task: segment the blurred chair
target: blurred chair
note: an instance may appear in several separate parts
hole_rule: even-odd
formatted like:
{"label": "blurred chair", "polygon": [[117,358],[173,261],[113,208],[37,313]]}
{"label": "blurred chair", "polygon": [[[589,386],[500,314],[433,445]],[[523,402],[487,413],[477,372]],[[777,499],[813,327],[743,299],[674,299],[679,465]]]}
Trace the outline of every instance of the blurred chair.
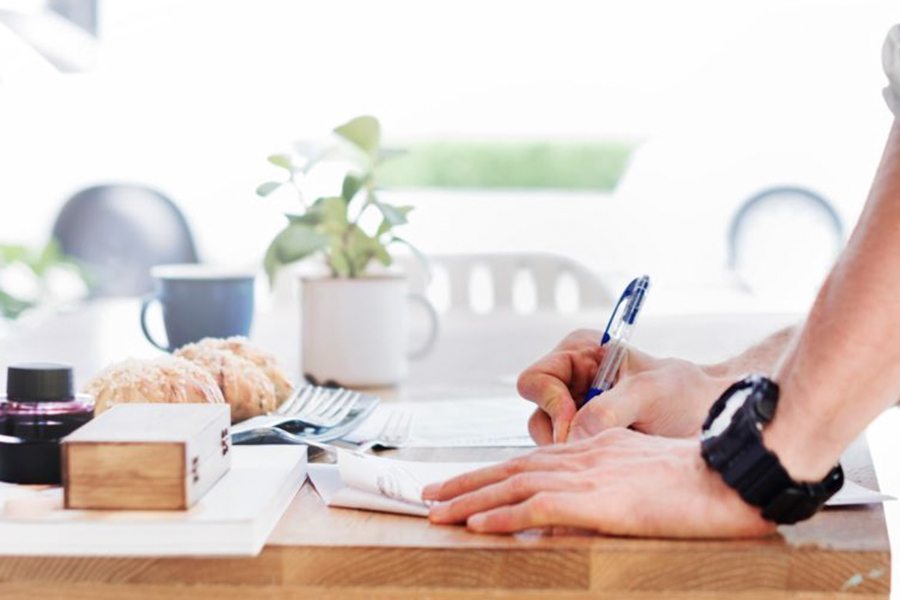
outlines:
{"label": "blurred chair", "polygon": [[158,191],[140,185],[101,185],[82,190],[69,199],[62,208],[53,227],[53,237],[58,240],[64,253],[80,261],[87,270],[92,296],[131,296],[144,294],[154,287],[149,271],[153,265],[167,263],[196,263],[198,259],[192,235],[183,214],[171,200]]}
{"label": "blurred chair", "polygon": [[533,311],[560,312],[568,306],[571,310],[586,310],[611,306],[615,300],[600,278],[581,263],[564,256],[545,253],[480,254],[429,255],[429,268],[414,257],[406,257],[400,262],[409,277],[412,291],[426,294],[440,310],[450,315],[489,314],[497,312],[518,312],[525,313]]}
{"label": "blurred chair", "polygon": [[728,266],[747,290],[758,294],[807,295],[815,292],[843,247],[845,233],[843,221],[830,202],[822,196],[806,188],[797,186],[778,186],[765,189],[746,200],[734,214],[728,232]]}

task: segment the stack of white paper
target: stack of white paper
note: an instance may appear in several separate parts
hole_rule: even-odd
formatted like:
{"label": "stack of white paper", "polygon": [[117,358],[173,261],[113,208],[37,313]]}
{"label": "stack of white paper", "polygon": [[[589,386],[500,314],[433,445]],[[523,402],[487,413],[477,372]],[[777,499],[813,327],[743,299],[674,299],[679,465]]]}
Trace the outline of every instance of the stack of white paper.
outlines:
{"label": "stack of white paper", "polygon": [[306,477],[306,447],[300,446],[232,446],[233,457],[232,468],[194,507],[186,511],[91,511],[62,509],[62,488],[37,489],[33,487],[0,484],[0,555],[114,555],[118,556],[205,555],[254,555],[260,552],[268,537]]}

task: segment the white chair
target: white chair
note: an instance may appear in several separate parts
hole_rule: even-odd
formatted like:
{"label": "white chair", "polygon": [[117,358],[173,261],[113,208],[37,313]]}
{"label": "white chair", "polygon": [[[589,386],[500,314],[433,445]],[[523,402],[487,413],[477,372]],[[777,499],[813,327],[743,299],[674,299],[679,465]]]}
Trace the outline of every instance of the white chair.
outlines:
{"label": "white chair", "polygon": [[489,253],[485,254],[450,254],[429,256],[429,268],[414,257],[402,257],[398,262],[410,279],[411,290],[425,295],[443,312],[453,315],[491,314],[499,312],[561,312],[560,296],[569,295],[569,308],[576,310],[610,307],[616,300],[597,275],[582,264],[567,257],[546,253]]}

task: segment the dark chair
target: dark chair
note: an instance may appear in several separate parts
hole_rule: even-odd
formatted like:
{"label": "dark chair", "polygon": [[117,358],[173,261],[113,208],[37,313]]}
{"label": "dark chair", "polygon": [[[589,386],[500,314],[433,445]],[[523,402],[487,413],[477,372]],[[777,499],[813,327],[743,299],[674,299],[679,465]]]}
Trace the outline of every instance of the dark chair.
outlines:
{"label": "dark chair", "polygon": [[92,296],[131,296],[144,294],[154,288],[149,269],[154,265],[168,263],[196,263],[198,259],[192,235],[183,214],[172,201],[158,191],[140,185],[100,185],[80,191],[64,204],[53,227],[53,236],[59,243],[63,252],[79,261],[87,270]]}
{"label": "dark chair", "polygon": [[[748,279],[746,271],[755,267],[747,264],[747,251],[762,247],[774,248],[773,253],[786,259],[804,248],[806,237],[813,231],[820,232],[830,240],[829,254],[816,256],[826,268],[837,256],[843,247],[845,232],[843,221],[833,205],[823,196],[809,189],[798,186],[776,186],[756,193],[742,204],[733,217],[728,232],[728,266],[737,276],[748,291],[755,291],[756,284]],[[816,264],[804,264],[801,269],[804,273],[783,273],[790,264],[779,262],[770,266],[780,276],[800,276],[811,270],[815,271]],[[765,218],[770,226],[775,219],[780,223],[790,225],[789,238],[765,228]]]}

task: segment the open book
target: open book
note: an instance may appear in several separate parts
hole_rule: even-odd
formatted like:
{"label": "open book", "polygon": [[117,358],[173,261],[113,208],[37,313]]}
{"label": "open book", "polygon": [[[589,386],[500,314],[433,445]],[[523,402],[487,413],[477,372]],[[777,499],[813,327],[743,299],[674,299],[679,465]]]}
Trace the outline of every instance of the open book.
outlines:
{"label": "open book", "polygon": [[[447,462],[441,463],[398,460],[340,450],[338,454],[337,464],[311,464],[308,468],[309,477],[326,504],[333,506],[421,516],[427,516],[429,505],[421,499],[422,488],[429,483],[441,481],[490,464],[486,463]],[[828,501],[828,506],[852,505],[877,503],[893,498],[867,488],[847,479],[842,489]]]}

